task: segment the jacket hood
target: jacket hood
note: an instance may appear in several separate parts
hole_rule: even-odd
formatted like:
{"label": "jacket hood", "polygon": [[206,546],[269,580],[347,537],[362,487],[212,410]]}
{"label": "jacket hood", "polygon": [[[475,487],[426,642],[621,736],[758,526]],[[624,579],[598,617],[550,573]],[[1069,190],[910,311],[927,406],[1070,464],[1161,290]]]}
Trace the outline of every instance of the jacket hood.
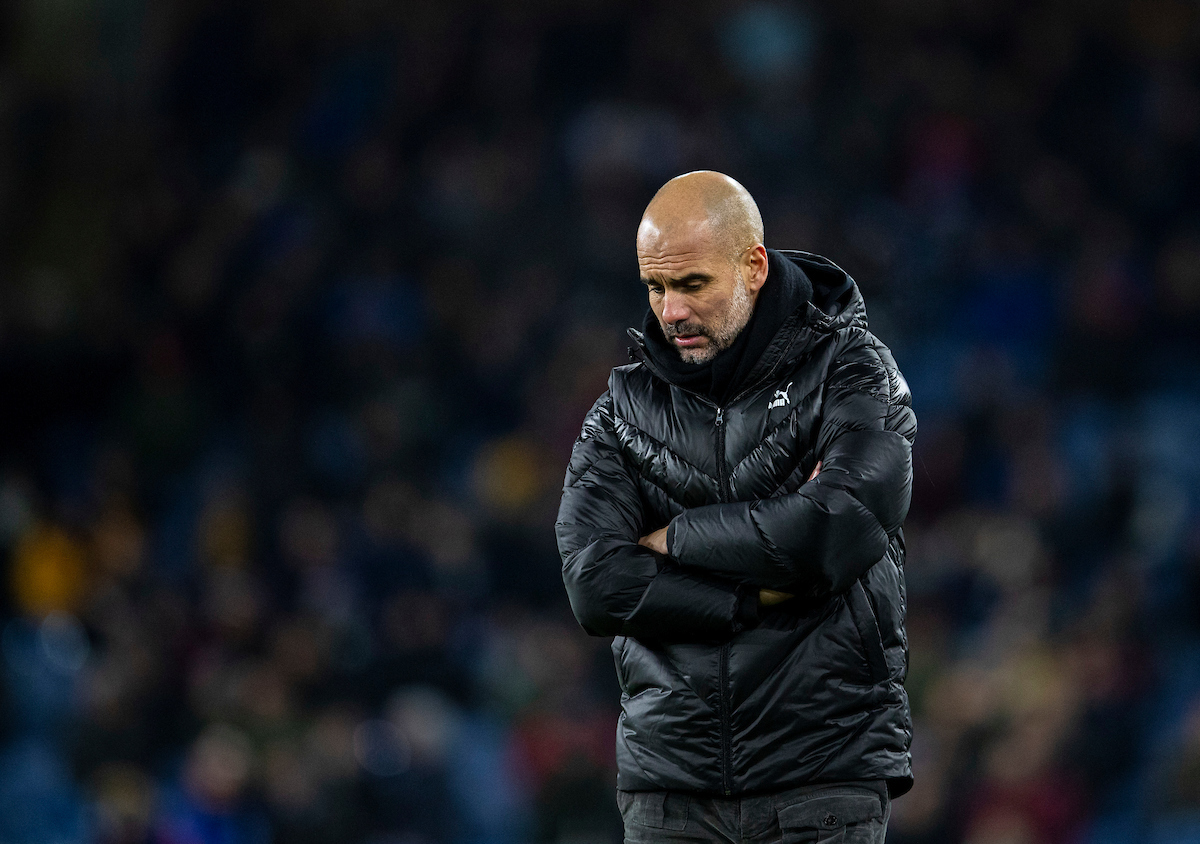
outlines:
{"label": "jacket hood", "polygon": [[813,292],[810,302],[809,323],[832,330],[853,326],[867,328],[867,317],[865,303],[856,282],[843,269],[827,258],[816,254],[798,250],[779,250],[780,254],[785,256],[802,269],[813,285]]}

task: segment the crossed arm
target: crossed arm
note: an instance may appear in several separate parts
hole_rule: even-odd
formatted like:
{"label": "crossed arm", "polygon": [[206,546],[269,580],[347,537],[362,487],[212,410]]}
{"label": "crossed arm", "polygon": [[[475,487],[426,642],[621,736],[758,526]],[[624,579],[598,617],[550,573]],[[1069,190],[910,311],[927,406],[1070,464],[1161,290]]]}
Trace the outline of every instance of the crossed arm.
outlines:
{"label": "crossed arm", "polygon": [[[669,554],[667,546],[668,525],[640,538],[637,543],[665,556]],[[760,588],[758,592],[758,603],[763,606],[770,606],[778,604],[795,597],[794,594],[774,589]],[[811,481],[819,474],[821,467],[821,461],[818,461],[807,481]]]}
{"label": "crossed arm", "polygon": [[716,572],[687,569],[638,541],[646,528],[640,493],[613,434],[611,400],[606,392],[588,414],[570,461],[555,530],[563,563],[562,575],[574,614],[587,632],[599,636],[623,635],[658,641],[694,642],[726,640],[752,621],[754,593],[734,579]]}
{"label": "crossed arm", "polygon": [[882,363],[877,357],[837,366],[827,382],[822,425],[817,444],[818,470],[797,492],[775,498],[708,505],[683,511],[668,527],[647,532],[637,484],[621,454],[613,430],[611,398],[606,393],[590,411],[572,456],[556,528],[565,585],[576,617],[592,635],[623,635],[666,641],[714,641],[727,639],[755,620],[758,604],[778,603],[796,594],[815,596],[843,591],[882,557],[907,513],[911,487],[911,438],[916,426],[910,409],[890,404]]}

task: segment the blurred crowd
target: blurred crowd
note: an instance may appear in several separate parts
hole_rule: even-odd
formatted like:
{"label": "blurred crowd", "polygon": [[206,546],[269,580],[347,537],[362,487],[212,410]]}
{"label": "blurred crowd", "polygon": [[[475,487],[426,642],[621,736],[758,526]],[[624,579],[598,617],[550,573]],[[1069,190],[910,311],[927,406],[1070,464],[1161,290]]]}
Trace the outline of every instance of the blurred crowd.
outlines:
{"label": "blurred crowd", "polygon": [[769,246],[825,253],[863,286],[873,330],[892,348],[912,388],[919,424],[907,570],[916,788],[894,804],[888,840],[897,844],[1096,844],[1200,842],[1200,6],[1186,0],[844,0],[840,2],[545,2],[15,0],[0,6],[0,547],[3,556],[0,841],[15,844],[486,844],[619,842],[613,750],[618,691],[607,646],[576,627],[562,591],[552,525],[571,442],[645,307],[632,247],[638,217],[658,184],[687,169],[718,168],[743,182],[761,203]]}

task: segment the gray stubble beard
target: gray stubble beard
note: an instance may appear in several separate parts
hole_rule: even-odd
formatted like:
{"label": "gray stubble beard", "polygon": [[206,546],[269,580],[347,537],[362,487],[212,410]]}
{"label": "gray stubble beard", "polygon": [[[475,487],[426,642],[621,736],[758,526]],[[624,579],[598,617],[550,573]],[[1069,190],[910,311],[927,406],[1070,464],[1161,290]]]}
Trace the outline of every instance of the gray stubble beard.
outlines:
{"label": "gray stubble beard", "polygon": [[677,347],[682,360],[687,363],[700,364],[709,362],[720,352],[730,347],[748,323],[752,313],[754,304],[743,282],[735,285],[733,297],[721,323],[712,329],[705,329],[701,332],[711,341],[701,349],[689,349]]}

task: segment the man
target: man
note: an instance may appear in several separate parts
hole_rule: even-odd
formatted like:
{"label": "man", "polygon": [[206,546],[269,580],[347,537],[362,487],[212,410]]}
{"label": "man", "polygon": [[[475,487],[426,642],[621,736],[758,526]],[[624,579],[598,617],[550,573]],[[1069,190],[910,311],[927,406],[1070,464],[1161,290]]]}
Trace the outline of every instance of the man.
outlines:
{"label": "man", "polygon": [[867,330],[864,304],[855,282],[832,262],[810,253],[767,250],[758,209],[745,188],[725,175],[701,170],[669,181],[650,201],[637,232],[637,257],[650,306],[642,331],[630,330],[638,362],[613,369],[608,388],[586,417],[569,465],[556,530],[570,606],[588,634],[611,637],[623,704],[617,732],[618,796],[628,841],[883,842],[891,798],[911,788],[909,709],[902,684],[907,668],[902,530],[911,491],[911,446],[916,429],[908,388],[887,348]]}

